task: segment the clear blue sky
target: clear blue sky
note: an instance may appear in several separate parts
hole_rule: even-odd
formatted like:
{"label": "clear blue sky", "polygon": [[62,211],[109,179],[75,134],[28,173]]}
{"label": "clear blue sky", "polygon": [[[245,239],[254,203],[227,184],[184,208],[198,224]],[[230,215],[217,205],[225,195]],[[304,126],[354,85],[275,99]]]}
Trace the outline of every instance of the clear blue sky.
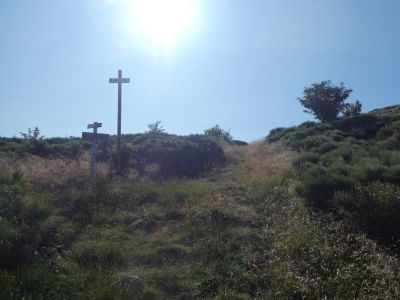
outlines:
{"label": "clear blue sky", "polygon": [[89,122],[96,121],[103,122],[102,132],[114,134],[116,130],[117,87],[108,83],[109,77],[115,77],[120,67],[132,83],[123,86],[123,133],[144,132],[150,123],[160,120],[168,132],[179,134],[199,133],[217,123],[230,130],[235,138],[249,141],[264,137],[274,127],[295,125],[312,118],[303,112],[297,100],[306,85],[324,80],[341,81],[354,90],[350,100],[360,99],[364,106],[364,111],[397,103],[400,99],[400,17],[400,0],[371,1],[363,0],[274,0],[193,0],[196,21],[167,49],[159,46],[136,27],[134,6],[126,4],[127,0],[1,0],[0,5],[0,136],[19,136],[19,132],[37,126],[45,136],[79,136]]}

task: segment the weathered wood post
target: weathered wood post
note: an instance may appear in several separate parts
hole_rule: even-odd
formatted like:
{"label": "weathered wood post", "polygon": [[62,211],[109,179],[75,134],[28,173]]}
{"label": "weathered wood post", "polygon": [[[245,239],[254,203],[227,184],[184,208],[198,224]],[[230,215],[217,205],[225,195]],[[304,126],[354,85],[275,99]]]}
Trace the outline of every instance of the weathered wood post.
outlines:
{"label": "weathered wood post", "polygon": [[111,78],[109,79],[109,83],[118,83],[118,111],[117,132],[117,172],[116,172],[118,176],[121,176],[121,123],[121,119],[122,97],[122,84],[125,83],[130,83],[130,79],[128,78],[122,78],[122,71],[118,69],[118,78]]}
{"label": "weathered wood post", "polygon": [[91,191],[95,185],[96,169],[96,146],[97,140],[101,140],[104,141],[108,140],[109,136],[108,134],[101,134],[97,133],[97,128],[98,128],[102,127],[102,123],[99,123],[95,122],[92,124],[88,124],[87,128],[89,129],[93,129],[93,133],[87,132],[82,132],[82,138],[87,140],[91,140],[92,141],[91,150],[91,156],[89,170],[89,178],[90,176],[89,187]]}

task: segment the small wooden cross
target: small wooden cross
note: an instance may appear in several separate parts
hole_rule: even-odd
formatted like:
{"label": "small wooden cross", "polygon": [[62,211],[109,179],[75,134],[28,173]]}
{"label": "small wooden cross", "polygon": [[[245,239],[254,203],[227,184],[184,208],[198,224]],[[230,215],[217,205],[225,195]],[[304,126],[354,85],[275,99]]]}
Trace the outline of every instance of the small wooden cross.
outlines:
{"label": "small wooden cross", "polygon": [[97,133],[97,128],[98,128],[102,127],[102,123],[95,122],[92,124],[88,124],[87,128],[89,129],[93,129],[93,133],[89,132],[82,132],[82,138],[87,140],[91,140],[92,141],[91,152],[91,157],[89,170],[90,176],[90,191],[93,188],[95,180],[95,176],[96,156],[96,144],[97,140],[101,141],[105,141],[108,140],[109,136],[108,134],[103,134]]}

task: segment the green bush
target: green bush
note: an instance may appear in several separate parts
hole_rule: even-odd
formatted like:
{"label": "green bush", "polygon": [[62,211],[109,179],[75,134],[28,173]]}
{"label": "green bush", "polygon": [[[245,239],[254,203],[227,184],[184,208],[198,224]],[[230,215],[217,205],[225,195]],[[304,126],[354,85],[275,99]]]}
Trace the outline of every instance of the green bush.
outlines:
{"label": "green bush", "polygon": [[288,128],[281,127],[270,130],[270,131],[266,139],[270,142],[275,142],[280,140],[286,137],[286,135],[291,131],[296,129],[294,128]]}
{"label": "green bush", "polygon": [[322,146],[326,144],[331,142],[331,139],[323,135],[318,135],[314,136],[308,136],[303,140],[301,141],[305,150],[309,150],[317,148]]}
{"label": "green bush", "polygon": [[331,172],[328,169],[320,167],[314,167],[305,173],[300,184],[297,186],[296,190],[300,196],[304,197],[308,205],[316,209],[326,209],[332,207],[332,198],[335,192],[340,191],[346,191],[351,189],[354,184],[350,178],[336,173]]}
{"label": "green bush", "polygon": [[349,210],[360,220],[366,231],[375,236],[378,240],[382,240],[386,242],[390,242],[400,238],[399,226],[400,222],[400,189],[397,184],[393,184],[378,182],[374,182],[367,185],[359,185],[352,193],[335,192],[334,200],[339,207],[343,207]]}
{"label": "green bush", "polygon": [[292,163],[294,167],[300,169],[306,165],[307,165],[307,163],[315,164],[319,162],[321,158],[319,154],[313,153],[308,152],[301,155],[294,159]]}
{"label": "green bush", "polygon": [[204,135],[207,136],[223,141],[228,142],[232,142],[233,138],[228,129],[228,131],[222,129],[218,124],[208,129],[204,130]]}
{"label": "green bush", "polygon": [[375,138],[379,130],[385,126],[388,122],[388,119],[384,118],[378,118],[373,115],[369,114],[363,114],[361,115],[344,119],[335,123],[334,127],[342,131],[348,135],[358,139],[363,139],[367,140],[370,139]]}
{"label": "green bush", "polygon": [[75,160],[84,151],[90,149],[90,142],[77,138],[59,138],[39,139],[29,138],[25,139],[17,138],[1,138],[0,143],[0,152],[9,153],[7,154],[15,153],[22,155],[29,154],[44,157],[67,157]]}
{"label": "green bush", "polygon": [[339,147],[338,143],[332,142],[329,141],[329,142],[324,143],[314,149],[314,151],[321,154],[325,154],[334,150],[338,148]]}
{"label": "green bush", "polygon": [[[309,151],[295,159],[292,164],[300,170],[300,181],[296,189],[299,195],[303,197],[308,205],[316,209],[330,209],[337,212],[344,209],[353,216],[353,221],[362,223],[367,232],[371,233],[387,242],[396,236],[395,232],[400,230],[396,217],[397,209],[396,191],[392,187],[400,182],[400,106],[393,106],[357,116],[348,117],[335,121],[330,124],[315,124],[307,122],[299,126],[286,129],[282,128],[272,130],[269,139],[275,140],[282,139],[286,144],[294,149]],[[386,194],[383,190],[384,186],[389,190]]]}
{"label": "green bush", "polygon": [[214,139],[199,135],[194,135],[183,137],[165,134],[144,134],[135,136],[132,142],[133,147],[132,154],[133,166],[140,174],[145,175],[153,168],[155,169],[151,175],[156,178],[187,177],[195,177],[200,175],[207,171],[224,164],[226,160],[222,149]]}

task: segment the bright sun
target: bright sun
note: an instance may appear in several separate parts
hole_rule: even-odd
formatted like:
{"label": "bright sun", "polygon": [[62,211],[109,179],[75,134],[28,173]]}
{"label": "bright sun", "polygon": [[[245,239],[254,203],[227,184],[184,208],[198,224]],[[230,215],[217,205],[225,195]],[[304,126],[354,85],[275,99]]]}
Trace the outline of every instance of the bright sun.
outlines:
{"label": "bright sun", "polygon": [[196,10],[193,0],[132,0],[132,4],[134,23],[137,30],[157,46],[166,49],[171,48],[181,38],[195,25],[196,17]]}

